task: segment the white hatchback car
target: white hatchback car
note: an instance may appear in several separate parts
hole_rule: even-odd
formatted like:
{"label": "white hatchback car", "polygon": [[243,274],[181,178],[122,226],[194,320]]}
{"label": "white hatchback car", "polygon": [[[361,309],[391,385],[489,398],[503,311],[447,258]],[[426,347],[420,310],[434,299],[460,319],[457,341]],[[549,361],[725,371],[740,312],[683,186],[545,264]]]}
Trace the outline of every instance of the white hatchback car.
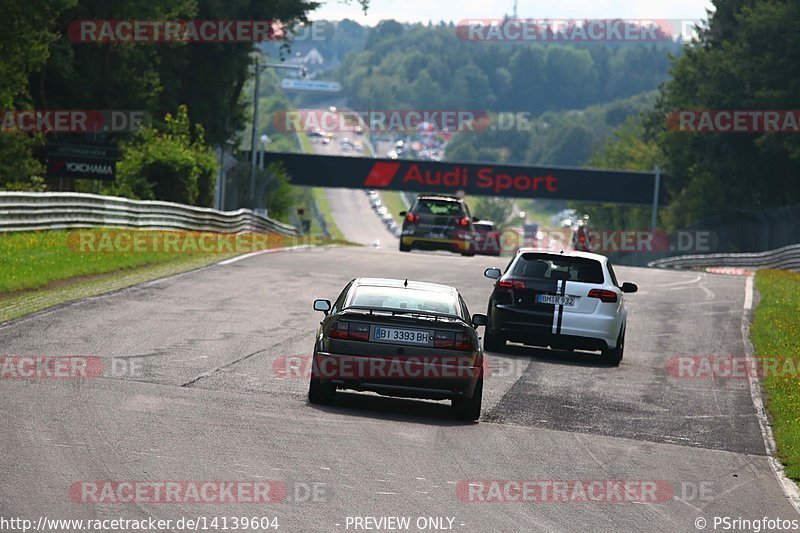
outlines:
{"label": "white hatchback car", "polygon": [[571,251],[557,252],[531,248],[519,250],[504,272],[496,268],[486,269],[484,276],[497,280],[487,310],[488,320],[484,341],[485,350],[502,351],[507,341],[559,349],[600,350],[606,363],[618,366],[623,356],[627,315],[623,297],[625,293],[636,293],[639,287],[632,283],[619,284],[610,261],[604,255]]}

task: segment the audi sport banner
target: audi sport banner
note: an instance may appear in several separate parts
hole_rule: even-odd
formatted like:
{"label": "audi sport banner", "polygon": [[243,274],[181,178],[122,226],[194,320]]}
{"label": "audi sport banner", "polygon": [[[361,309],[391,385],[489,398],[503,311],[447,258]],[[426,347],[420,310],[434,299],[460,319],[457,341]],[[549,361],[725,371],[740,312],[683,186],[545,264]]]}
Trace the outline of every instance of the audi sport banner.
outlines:
{"label": "audi sport banner", "polygon": [[568,167],[530,167],[488,164],[379,159],[356,157],[330,156],[267,152],[267,163],[278,162],[283,164],[295,185],[372,189],[404,190],[425,193],[455,193],[462,191],[469,195],[476,195],[538,198],[645,205],[652,204],[655,184],[654,173],[583,169]]}

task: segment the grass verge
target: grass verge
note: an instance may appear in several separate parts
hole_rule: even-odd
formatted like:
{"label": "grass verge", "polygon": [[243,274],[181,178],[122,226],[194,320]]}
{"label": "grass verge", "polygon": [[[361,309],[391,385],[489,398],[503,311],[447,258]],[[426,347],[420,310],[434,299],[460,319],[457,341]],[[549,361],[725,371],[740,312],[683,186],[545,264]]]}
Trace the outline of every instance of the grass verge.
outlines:
{"label": "grass verge", "polygon": [[324,188],[315,187],[311,189],[311,193],[314,203],[315,203],[320,214],[325,220],[332,239],[343,242],[344,238],[343,234],[336,224],[332,215],[326,193]]}
{"label": "grass verge", "polygon": [[[783,360],[787,363],[794,363],[791,367],[800,371],[800,273],[776,270],[764,270],[757,273],[755,281],[760,295],[760,303],[755,311],[750,333],[756,356],[762,360],[766,358]],[[785,466],[787,476],[796,482],[800,481],[800,373],[785,371],[765,373],[762,380],[767,406],[771,414],[778,456]],[[790,368],[785,364],[777,367],[785,369]]]}
{"label": "grass verge", "polygon": [[[343,234],[336,223],[331,213],[324,188],[315,187],[311,189],[310,195],[304,195],[306,203],[311,202],[315,203],[320,214],[325,220],[332,239],[337,240],[344,240]],[[315,154],[314,146],[311,140],[305,132],[301,131],[297,133],[298,142],[300,146],[301,152],[308,154]],[[321,231],[318,222],[312,218],[312,234],[316,231]]]}
{"label": "grass verge", "polygon": [[402,224],[403,218],[398,214],[403,211],[407,211],[407,208],[401,197],[401,193],[394,191],[381,191],[380,194],[382,201],[398,224]]}
{"label": "grass verge", "polygon": [[[235,241],[236,236],[221,236],[217,242],[223,243],[231,237],[236,244],[230,248],[220,246],[219,251],[204,253],[191,248],[187,251],[158,251],[167,247],[151,246],[167,235],[189,235],[181,243],[200,242],[200,236],[213,234],[193,234],[170,232],[111,230],[83,230],[76,231],[18,232],[0,234],[0,323],[17,318],[57,305],[78,299],[94,296],[160,278],[200,268],[251,251],[303,244],[328,244],[316,238],[308,242],[295,239],[261,235],[249,240]],[[88,235],[113,235],[131,236],[128,240],[108,241],[109,247],[103,248],[99,239],[94,241],[95,247],[81,250],[80,237]],[[132,242],[142,242],[138,250],[124,251]],[[134,236],[142,237],[142,241],[133,241]]]}

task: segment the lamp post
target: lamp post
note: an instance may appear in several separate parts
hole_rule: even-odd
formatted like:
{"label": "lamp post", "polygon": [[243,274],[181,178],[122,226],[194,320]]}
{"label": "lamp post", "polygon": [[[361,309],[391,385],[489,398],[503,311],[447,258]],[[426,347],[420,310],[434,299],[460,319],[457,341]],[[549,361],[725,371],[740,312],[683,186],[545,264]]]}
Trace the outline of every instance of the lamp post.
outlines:
{"label": "lamp post", "polygon": [[256,56],[255,61],[255,83],[253,99],[253,118],[251,142],[251,160],[252,164],[251,169],[250,197],[251,201],[255,199],[255,178],[257,163],[257,153],[256,149],[258,125],[259,107],[259,93],[261,73],[267,68],[299,70],[304,78],[307,73],[306,67],[302,65],[275,63],[260,63],[260,56]]}

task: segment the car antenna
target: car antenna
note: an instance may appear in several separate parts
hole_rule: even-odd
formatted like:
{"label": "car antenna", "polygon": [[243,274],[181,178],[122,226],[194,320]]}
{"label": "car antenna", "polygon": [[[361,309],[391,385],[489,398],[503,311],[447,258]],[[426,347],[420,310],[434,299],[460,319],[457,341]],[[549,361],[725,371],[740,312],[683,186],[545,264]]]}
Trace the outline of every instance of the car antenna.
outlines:
{"label": "car antenna", "polygon": [[404,287],[407,288],[408,284],[408,279],[406,278],[404,282]]}

